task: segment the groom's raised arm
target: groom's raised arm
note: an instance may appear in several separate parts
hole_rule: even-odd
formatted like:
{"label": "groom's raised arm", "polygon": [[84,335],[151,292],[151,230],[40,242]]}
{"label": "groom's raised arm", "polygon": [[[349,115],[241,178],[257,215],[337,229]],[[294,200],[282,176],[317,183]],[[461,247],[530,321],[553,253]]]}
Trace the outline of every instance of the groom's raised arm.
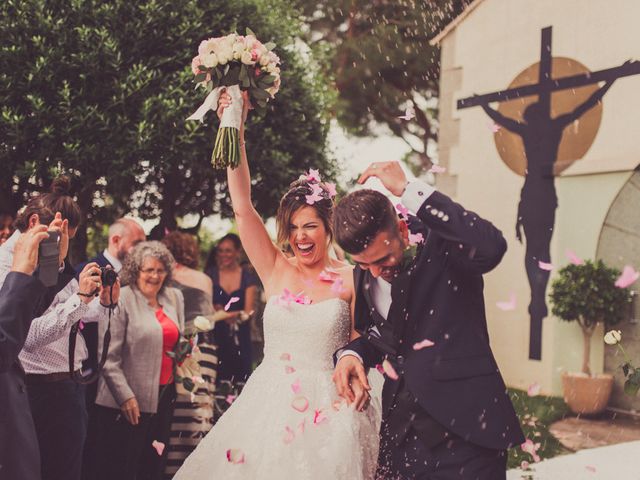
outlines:
{"label": "groom's raised arm", "polygon": [[377,177],[392,194],[402,197],[403,205],[417,214],[418,218],[430,229],[429,235],[436,234],[451,244],[449,251],[450,259],[459,267],[477,274],[483,274],[495,268],[501,260],[507,248],[507,244],[501,232],[488,221],[471,211],[467,210],[447,196],[437,191],[431,186],[419,180],[408,182],[398,162],[378,162],[369,166],[357,181],[363,184],[369,177]]}

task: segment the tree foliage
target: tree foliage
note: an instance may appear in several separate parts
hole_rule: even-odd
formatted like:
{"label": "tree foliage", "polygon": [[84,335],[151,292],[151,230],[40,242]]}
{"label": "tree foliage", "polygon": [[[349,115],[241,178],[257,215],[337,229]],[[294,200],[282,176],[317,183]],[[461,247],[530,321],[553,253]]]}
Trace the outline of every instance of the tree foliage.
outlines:
{"label": "tree foliage", "polygon": [[[405,140],[413,153],[413,162],[425,168],[432,163],[426,150],[437,139],[436,102],[439,90],[440,64],[439,48],[429,44],[429,40],[462,11],[471,0],[332,0],[328,1],[308,0],[296,0],[309,27],[308,38],[318,52],[322,52],[338,93],[336,115],[341,124],[352,134],[364,136],[377,132],[376,125],[385,125],[393,134]],[[398,118],[410,105],[415,111],[415,120],[409,121]]]}
{"label": "tree foliage", "polygon": [[[265,115],[251,115],[247,128],[247,147],[254,174],[254,195],[259,211],[267,217],[274,213],[283,190],[307,167],[319,168],[330,178],[336,169],[327,154],[326,88],[321,73],[293,47],[301,27],[285,0],[237,0],[233,2],[214,2],[190,0],[110,0],[7,0],[0,5],[0,124],[0,202],[5,209],[14,212],[23,204],[30,192],[46,189],[57,172],[71,175],[74,191],[90,225],[107,223],[131,209],[143,218],[160,218],[163,227],[174,228],[177,218],[193,212],[202,218],[214,212],[231,214],[224,172],[213,171],[209,163],[218,121],[211,112],[203,124],[184,121],[203,100],[203,92],[195,90],[190,65],[201,39],[251,28],[261,39],[277,42],[277,52],[283,60],[282,89]],[[87,240],[80,230],[78,248],[81,257]]]}

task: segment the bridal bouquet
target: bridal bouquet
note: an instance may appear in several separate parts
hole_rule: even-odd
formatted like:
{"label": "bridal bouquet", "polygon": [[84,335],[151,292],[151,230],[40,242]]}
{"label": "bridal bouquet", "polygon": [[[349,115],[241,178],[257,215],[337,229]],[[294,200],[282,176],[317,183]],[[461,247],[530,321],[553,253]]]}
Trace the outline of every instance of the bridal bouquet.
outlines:
{"label": "bridal bouquet", "polygon": [[198,55],[193,58],[191,66],[197,85],[203,87],[208,93],[202,105],[186,120],[198,120],[202,122],[205,115],[209,110],[216,110],[220,94],[226,90],[233,100],[230,106],[224,110],[212,153],[212,163],[215,168],[223,169],[229,166],[234,169],[240,161],[239,138],[239,130],[242,120],[242,112],[243,102],[241,92],[247,90],[252,106],[262,110],[280,89],[280,59],[273,51],[275,44],[271,42],[264,44],[259,41],[251,30],[247,29],[247,34],[243,36],[233,33],[223,37],[212,38],[202,41],[198,49]]}

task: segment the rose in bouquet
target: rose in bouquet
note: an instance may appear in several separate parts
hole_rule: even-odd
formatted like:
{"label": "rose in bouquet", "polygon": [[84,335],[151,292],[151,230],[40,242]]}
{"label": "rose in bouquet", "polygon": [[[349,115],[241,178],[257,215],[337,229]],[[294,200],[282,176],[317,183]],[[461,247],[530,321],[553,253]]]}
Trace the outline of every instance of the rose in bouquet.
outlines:
{"label": "rose in bouquet", "polygon": [[247,29],[247,34],[242,36],[235,33],[222,37],[212,38],[202,41],[198,49],[198,55],[193,58],[191,67],[195,77],[195,82],[209,93],[204,102],[188,120],[198,120],[202,122],[205,115],[209,110],[216,110],[220,94],[226,90],[233,100],[232,104],[223,113],[212,153],[212,163],[215,168],[223,169],[229,166],[234,169],[240,161],[239,138],[239,130],[242,120],[242,91],[247,91],[252,107],[263,110],[280,88],[280,59],[273,51],[275,44],[271,42],[264,44],[259,41],[251,30]]}

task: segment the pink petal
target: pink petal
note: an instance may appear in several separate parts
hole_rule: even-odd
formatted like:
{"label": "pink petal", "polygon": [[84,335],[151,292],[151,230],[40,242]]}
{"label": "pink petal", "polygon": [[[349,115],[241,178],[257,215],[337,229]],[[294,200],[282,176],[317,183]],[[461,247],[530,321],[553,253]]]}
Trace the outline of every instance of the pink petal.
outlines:
{"label": "pink petal", "polygon": [[515,310],[516,306],[516,297],[515,293],[511,293],[510,298],[508,301],[500,301],[496,303],[496,306],[500,309],[504,311],[511,311]]}
{"label": "pink petal", "polygon": [[300,433],[304,433],[305,428],[306,424],[306,419],[303,419],[298,426],[298,428],[300,431]]}
{"label": "pink petal", "polygon": [[381,374],[385,374],[382,364],[376,364],[375,367],[377,371]]}
{"label": "pink petal", "polygon": [[615,283],[615,286],[619,288],[626,288],[633,284],[640,277],[640,273],[636,271],[632,266],[626,265],[624,268],[622,273]]}
{"label": "pink petal", "polygon": [[245,462],[245,457],[243,452],[239,449],[228,449],[226,452],[227,461],[230,463],[235,464],[241,464]]}
{"label": "pink petal", "polygon": [[404,115],[398,117],[398,118],[409,121],[415,118],[415,111],[414,107],[410,105],[410,106],[406,108],[405,113]]}
{"label": "pink petal", "polygon": [[296,410],[301,413],[305,412],[308,408],[309,407],[309,403],[307,398],[303,396],[296,396],[293,400],[291,404],[292,407]]}
{"label": "pink petal", "polygon": [[529,397],[531,397],[539,395],[541,390],[541,386],[539,383],[535,382],[529,386],[527,392]]}
{"label": "pink petal", "polygon": [[318,169],[309,169],[308,173],[306,175],[306,180],[309,182],[315,182],[317,183],[321,181],[321,177]]}
{"label": "pink petal", "polygon": [[325,187],[331,199],[337,195],[337,192],[336,187],[334,183],[325,183]]}
{"label": "pink petal", "polygon": [[423,341],[415,343],[413,346],[413,350],[420,350],[424,348],[430,347],[434,345],[435,345],[434,342],[428,339],[424,339]]}
{"label": "pink petal", "polygon": [[547,262],[539,261],[538,264],[539,268],[546,271],[550,271],[554,268],[552,264]]}
{"label": "pink petal", "polygon": [[424,242],[424,238],[422,233],[415,233],[417,234],[408,233],[408,238],[410,245],[415,245],[420,244]]}
{"label": "pink petal", "polygon": [[291,443],[294,439],[295,437],[295,433],[289,426],[285,427],[285,434],[283,438],[283,443],[287,444]]}
{"label": "pink petal", "polygon": [[156,440],[155,439],[152,443],[152,447],[156,450],[158,456],[162,456],[165,446],[165,444]]}
{"label": "pink petal", "polygon": [[595,467],[591,465],[587,465],[586,467],[585,465],[585,469],[593,473],[596,473],[597,470],[596,467]]}
{"label": "pink petal", "polygon": [[79,322],[79,329],[81,332],[84,328],[84,323],[81,319]]}
{"label": "pink petal", "polygon": [[290,354],[288,353],[284,353],[280,355],[280,360],[285,361],[291,361],[292,358]]}
{"label": "pink petal", "polygon": [[232,404],[235,400],[237,398],[236,395],[235,395],[229,394],[231,395],[227,395],[226,400],[226,401],[228,404]]}
{"label": "pink petal", "polygon": [[396,209],[402,217],[402,218],[407,219],[409,216],[409,211],[405,206],[400,203],[399,203],[395,205],[395,207]]}
{"label": "pink petal", "polygon": [[296,379],[291,385],[291,388],[294,394],[298,394],[301,390],[301,388],[300,379]]}
{"label": "pink petal", "polygon": [[333,282],[334,280],[335,274],[333,274],[329,272],[325,269],[319,274],[318,278],[320,281],[329,282]]}
{"label": "pink petal", "polygon": [[566,251],[566,255],[571,263],[575,265],[583,265],[584,261],[580,258],[571,250],[567,249]]}
{"label": "pink petal", "polygon": [[224,308],[224,311],[228,311],[229,309],[232,304],[237,302],[241,299],[239,297],[233,296],[235,297],[231,297],[229,301],[227,303]]}
{"label": "pink petal", "polygon": [[382,364],[382,368],[384,372],[387,376],[393,380],[398,380],[399,377],[393,366],[391,364],[387,359],[385,359]]}
{"label": "pink petal", "polygon": [[343,287],[343,282],[344,284],[343,278],[339,277],[332,283],[331,290],[332,293],[338,294],[342,293],[345,289]]}
{"label": "pink petal", "polygon": [[446,170],[446,168],[438,165],[432,165],[432,166],[428,171],[428,173],[444,173]]}
{"label": "pink petal", "polygon": [[305,196],[306,200],[306,203],[310,205],[314,205],[317,202],[321,201],[324,198],[319,194],[317,194],[313,193],[315,194]]}
{"label": "pink petal", "polygon": [[502,127],[494,122],[491,122],[491,121],[487,123],[487,127],[494,133],[498,132]]}
{"label": "pink petal", "polygon": [[294,373],[296,371],[295,368],[288,365],[286,366],[285,367],[285,373],[288,374]]}
{"label": "pink petal", "polygon": [[328,419],[321,409],[319,410],[315,410],[313,424],[318,425],[328,420]]}

